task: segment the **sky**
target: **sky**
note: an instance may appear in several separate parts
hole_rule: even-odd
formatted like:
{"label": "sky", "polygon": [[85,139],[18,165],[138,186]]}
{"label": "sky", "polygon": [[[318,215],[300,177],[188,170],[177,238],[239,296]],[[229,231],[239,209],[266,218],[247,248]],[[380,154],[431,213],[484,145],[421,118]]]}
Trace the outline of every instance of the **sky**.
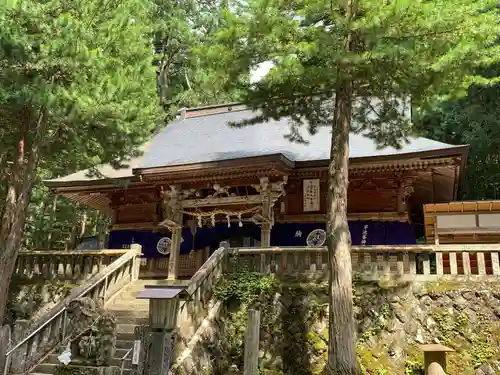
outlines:
{"label": "sky", "polygon": [[250,78],[250,82],[253,83],[260,81],[269,71],[272,67],[273,66],[273,62],[269,61],[265,61],[265,62],[258,64],[255,68],[251,70]]}

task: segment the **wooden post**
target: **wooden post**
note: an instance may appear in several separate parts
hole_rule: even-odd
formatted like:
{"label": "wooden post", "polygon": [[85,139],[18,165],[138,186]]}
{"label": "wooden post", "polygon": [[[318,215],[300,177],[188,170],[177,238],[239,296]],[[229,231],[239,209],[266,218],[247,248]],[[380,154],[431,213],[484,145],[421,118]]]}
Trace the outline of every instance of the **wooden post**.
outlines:
{"label": "wooden post", "polygon": [[429,276],[430,274],[430,258],[429,253],[422,253],[423,265],[423,273],[425,276]]}
{"label": "wooden post", "polygon": [[270,222],[272,218],[271,189],[271,185],[268,177],[261,177],[260,180],[260,193],[262,201],[262,215],[264,219],[269,221],[269,222],[261,224],[261,247],[270,247],[270,240],[271,224]]}
{"label": "wooden post", "polygon": [[437,216],[435,216],[434,219],[435,220],[434,225],[434,230],[435,244],[438,245],[439,245],[440,241],[439,240],[439,236],[438,231],[439,231],[437,219]]}
{"label": "wooden post", "polygon": [[400,181],[397,188],[397,192],[396,196],[397,202],[397,210],[399,214],[404,213],[406,210],[405,194],[405,190],[404,181]]}
{"label": "wooden post", "polygon": [[446,352],[454,352],[454,350],[450,348],[440,344],[431,344],[429,345],[421,345],[420,348],[424,353],[424,359],[425,375],[446,375]]}
{"label": "wooden post", "polygon": [[173,228],[172,231],[172,239],[170,253],[168,271],[168,279],[173,280],[177,279],[179,274],[180,251],[182,228]]}
{"label": "wooden post", "polygon": [[471,274],[470,253],[468,251],[464,251],[463,253],[462,251],[462,258],[464,275],[467,276],[471,275]]}
{"label": "wooden post", "polygon": [[250,309],[248,315],[247,327],[246,332],[244,351],[244,375],[258,375],[259,373],[258,369],[260,330],[260,311],[256,310]]}
{"label": "wooden post", "polygon": [[493,252],[489,254],[491,254],[492,270],[493,275],[498,276],[500,276],[500,270],[499,253],[497,252]]}
{"label": "wooden post", "polygon": [[441,252],[436,252],[436,274],[440,276],[444,274],[444,268],[443,253]]}
{"label": "wooden post", "polygon": [[485,256],[483,252],[478,252],[477,255],[477,261],[478,275],[481,276],[485,276],[486,274],[486,269]]}
{"label": "wooden post", "polygon": [[457,275],[458,273],[457,257],[457,253],[455,252],[450,252],[449,254],[450,272],[451,275]]}
{"label": "wooden post", "polygon": [[180,250],[182,239],[182,231],[183,217],[181,199],[181,187],[178,185],[172,185],[169,192],[166,194],[165,201],[165,217],[170,220],[172,225],[170,229],[172,233],[168,269],[168,279],[173,280],[177,279],[179,274]]}

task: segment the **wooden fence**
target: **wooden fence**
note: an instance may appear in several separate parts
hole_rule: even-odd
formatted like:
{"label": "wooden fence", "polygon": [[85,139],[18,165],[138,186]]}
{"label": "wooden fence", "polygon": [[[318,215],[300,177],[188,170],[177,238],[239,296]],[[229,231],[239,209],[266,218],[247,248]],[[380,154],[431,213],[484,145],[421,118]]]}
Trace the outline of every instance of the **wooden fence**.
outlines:
{"label": "wooden fence", "polygon": [[[353,272],[360,275],[364,280],[377,280],[387,278],[414,280],[434,280],[444,278],[489,280],[500,279],[500,269],[499,258],[500,244],[479,245],[444,245],[352,246],[351,257]],[[274,273],[281,276],[294,277],[302,276],[319,278],[327,276],[328,255],[326,247],[276,247],[272,248],[249,248],[229,249],[227,266],[230,273],[242,268],[265,274]]]}

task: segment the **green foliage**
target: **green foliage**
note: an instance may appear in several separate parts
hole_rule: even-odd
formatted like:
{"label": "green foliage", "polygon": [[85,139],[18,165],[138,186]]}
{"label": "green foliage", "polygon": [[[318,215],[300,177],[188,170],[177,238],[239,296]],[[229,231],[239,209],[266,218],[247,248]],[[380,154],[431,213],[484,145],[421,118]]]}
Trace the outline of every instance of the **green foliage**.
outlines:
{"label": "green foliage", "polygon": [[393,316],[393,313],[389,304],[390,303],[384,302],[381,307],[377,317],[373,325],[372,325],[359,336],[359,342],[365,342],[374,337],[378,335],[387,328],[389,321]]}
{"label": "green foliage", "polygon": [[235,300],[245,306],[250,306],[259,300],[263,296],[274,290],[279,286],[278,281],[274,275],[263,277],[259,274],[242,270],[242,271],[228,275],[223,282],[218,285],[215,291],[215,297],[223,301],[227,302],[231,300]]}
{"label": "green foliage", "polygon": [[224,90],[228,77],[224,72],[218,71],[210,61],[206,59],[206,52],[203,46],[211,46],[214,42],[214,36],[225,23],[221,15],[221,10],[227,7],[227,0],[208,1],[188,0],[182,2],[171,0],[153,0],[152,17],[154,21],[153,39],[155,55],[155,64],[158,69],[158,89],[161,103],[167,113],[167,119],[171,118],[178,108],[221,103],[234,101],[238,99],[239,93],[237,89]]}
{"label": "green foliage", "polygon": [[[354,10],[351,18],[346,11],[346,2],[301,1],[285,2],[278,0],[254,0],[236,3],[234,11],[226,12],[227,27],[218,34],[221,43],[215,48],[211,47],[211,54],[236,82],[236,78],[257,64],[270,60],[275,65],[261,82],[241,86],[246,92],[246,100],[255,107],[262,106],[262,118],[274,118],[290,115],[295,122],[291,130],[291,140],[301,140],[298,120],[305,120],[309,131],[314,132],[318,125],[332,125],[332,111],[321,106],[324,99],[332,99],[341,84],[348,82],[353,85],[353,95],[358,103],[353,112],[352,130],[364,133],[381,144],[397,145],[408,136],[418,130],[409,122],[408,109],[402,102],[410,96],[414,109],[425,108],[435,103],[438,98],[463,96],[471,83],[490,80],[478,74],[472,68],[490,63],[498,58],[498,46],[493,43],[500,32],[495,0],[468,1],[454,0],[433,2],[400,0],[388,2],[374,0],[352,1]],[[349,38],[350,48],[345,47]],[[250,121],[239,125],[254,123]]]}
{"label": "green foliage", "polygon": [[[27,212],[31,196],[44,195],[37,187],[43,178],[53,177],[108,162],[114,167],[123,166],[129,157],[138,155],[138,148],[151,134],[156,125],[158,107],[156,99],[155,74],[150,44],[152,28],[149,2],[141,0],[95,0],[75,2],[67,0],[27,1],[10,0],[4,3],[0,10],[0,70],[0,203],[0,272],[2,283],[9,282],[14,259],[22,243],[23,231],[26,221],[32,227],[43,221],[43,209]],[[0,295],[0,321],[3,317],[7,295]],[[29,239],[28,245],[39,243],[38,239]]]}
{"label": "green foliage", "polygon": [[[216,363],[217,368],[220,373],[224,373],[228,371],[232,364],[236,364],[241,367],[243,363],[243,344],[247,321],[247,311],[251,307],[260,309],[262,316],[269,317],[269,313],[272,308],[272,299],[279,286],[278,280],[273,275],[267,276],[262,276],[256,273],[241,270],[240,272],[229,275],[216,287],[215,294],[216,298],[223,301],[229,306],[236,306],[236,310],[231,310],[228,317],[225,325],[227,330],[224,334],[224,338],[214,345],[210,345],[209,349],[215,357],[225,356],[226,361],[220,361]],[[275,318],[265,319],[261,320],[261,329],[272,329],[273,323]]]}
{"label": "green foliage", "polygon": [[77,285],[57,280],[48,281],[42,277],[33,277],[31,278],[14,275],[11,281],[9,291],[9,298],[7,306],[8,312],[6,321],[8,325],[19,319],[29,319],[42,308],[45,303],[56,303],[67,296],[73,288]]}
{"label": "green foliage", "polygon": [[[455,144],[470,144],[470,149],[465,176],[465,185],[461,192],[462,198],[471,200],[498,199],[500,195],[500,129],[497,122],[500,115],[500,84],[496,83],[491,85],[479,84],[470,87],[465,97],[455,101],[442,102],[436,110],[416,119],[429,137],[445,142]],[[500,75],[500,65],[495,64],[479,71],[483,76],[498,79]]]}
{"label": "green foliage", "polygon": [[102,369],[96,367],[82,366],[75,366],[67,365],[69,366],[62,365],[60,365],[56,367],[54,371],[54,375],[103,375],[103,373]]}

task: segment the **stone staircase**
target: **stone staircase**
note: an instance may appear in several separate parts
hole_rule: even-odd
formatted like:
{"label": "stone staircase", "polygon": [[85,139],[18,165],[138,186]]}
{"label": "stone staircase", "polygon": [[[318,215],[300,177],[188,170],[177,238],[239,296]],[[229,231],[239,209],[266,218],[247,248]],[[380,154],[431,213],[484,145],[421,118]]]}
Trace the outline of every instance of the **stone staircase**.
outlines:
{"label": "stone staircase", "polygon": [[[105,305],[106,310],[113,312],[116,316],[117,320],[117,339],[115,356],[110,365],[118,368],[118,374],[122,363],[122,359],[133,346],[134,336],[134,328],[138,325],[143,324],[147,324],[148,320],[149,304],[148,300],[140,300],[136,299],[137,294],[144,289],[145,285],[153,285],[159,282],[156,280],[137,280],[123,290]],[[56,375],[56,367],[62,366],[57,357],[61,354],[64,349],[59,347],[46,357],[44,361],[34,368],[31,375]],[[131,353],[125,361],[123,375],[129,375],[131,366]]]}

